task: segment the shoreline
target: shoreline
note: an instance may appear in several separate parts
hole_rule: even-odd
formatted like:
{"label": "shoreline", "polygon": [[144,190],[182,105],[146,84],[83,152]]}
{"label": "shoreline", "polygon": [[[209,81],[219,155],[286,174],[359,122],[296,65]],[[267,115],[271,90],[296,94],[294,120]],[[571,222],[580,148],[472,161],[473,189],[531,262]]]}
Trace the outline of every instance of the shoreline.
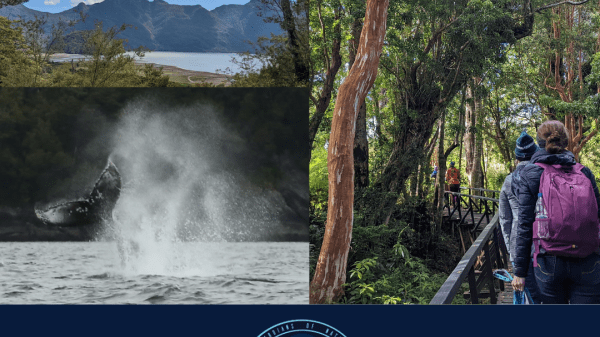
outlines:
{"label": "shoreline", "polygon": [[[155,67],[162,67],[164,75],[168,76],[172,82],[192,85],[206,83],[218,86],[218,85],[229,86],[231,82],[232,75],[190,70],[180,68],[176,66],[166,65],[150,62],[140,62],[136,59],[134,62],[136,66],[142,66],[146,64],[151,64]],[[49,62],[61,62],[56,59],[71,57],[78,54],[57,53],[50,55]]]}
{"label": "shoreline", "polygon": [[173,82],[182,83],[187,83],[184,80],[191,84],[209,83],[215,85],[219,85],[230,86],[232,75],[189,70],[188,70],[173,66],[147,62],[134,62],[138,67],[146,64],[150,64],[157,68],[162,66],[164,75],[168,75]]}

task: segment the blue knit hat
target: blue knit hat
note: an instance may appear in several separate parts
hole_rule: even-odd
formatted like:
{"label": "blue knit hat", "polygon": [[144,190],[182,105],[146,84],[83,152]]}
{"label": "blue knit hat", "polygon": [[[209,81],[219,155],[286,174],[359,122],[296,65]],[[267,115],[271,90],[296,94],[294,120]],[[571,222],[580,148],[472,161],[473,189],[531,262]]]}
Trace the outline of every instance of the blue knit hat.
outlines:
{"label": "blue knit hat", "polygon": [[527,133],[525,128],[520,135],[516,142],[515,153],[517,159],[521,161],[525,160],[529,160],[531,157],[539,148],[535,143],[533,138]]}

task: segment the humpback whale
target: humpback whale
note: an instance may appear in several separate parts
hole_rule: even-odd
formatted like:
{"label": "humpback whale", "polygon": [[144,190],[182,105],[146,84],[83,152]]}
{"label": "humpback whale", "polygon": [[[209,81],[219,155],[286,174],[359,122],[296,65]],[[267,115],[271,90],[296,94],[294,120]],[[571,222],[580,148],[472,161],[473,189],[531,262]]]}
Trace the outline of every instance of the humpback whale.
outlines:
{"label": "humpback whale", "polygon": [[45,224],[49,226],[64,227],[91,226],[96,227],[100,225],[103,221],[112,219],[112,211],[116,204],[120,194],[121,186],[121,177],[115,165],[109,160],[107,165],[96,182],[92,191],[88,197],[82,200],[70,201],[66,202],[43,209],[35,209],[36,216]]}

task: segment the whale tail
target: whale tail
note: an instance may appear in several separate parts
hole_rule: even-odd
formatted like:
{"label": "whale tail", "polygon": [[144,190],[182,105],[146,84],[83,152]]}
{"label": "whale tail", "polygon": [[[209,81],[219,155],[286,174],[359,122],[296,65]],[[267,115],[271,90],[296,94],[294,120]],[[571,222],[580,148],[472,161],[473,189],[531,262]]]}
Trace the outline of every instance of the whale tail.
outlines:
{"label": "whale tail", "polygon": [[43,209],[35,209],[36,216],[45,224],[51,226],[67,227],[82,226],[97,224],[106,219],[110,219],[113,210],[120,195],[121,185],[121,177],[115,165],[109,160],[107,165],[96,182],[92,191],[86,199],[66,202]]}

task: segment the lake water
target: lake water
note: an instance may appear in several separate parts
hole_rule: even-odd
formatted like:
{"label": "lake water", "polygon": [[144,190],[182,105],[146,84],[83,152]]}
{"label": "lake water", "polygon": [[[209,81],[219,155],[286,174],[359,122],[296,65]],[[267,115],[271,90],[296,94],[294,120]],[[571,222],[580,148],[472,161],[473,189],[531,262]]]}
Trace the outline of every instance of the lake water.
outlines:
{"label": "lake water", "polygon": [[[138,62],[145,63],[153,63],[163,65],[175,66],[186,70],[199,71],[214,73],[223,73],[228,67],[235,73],[240,71],[239,67],[231,61],[233,57],[238,55],[234,53],[199,53],[177,52],[147,52],[142,60],[136,57]],[[80,59],[85,57],[83,55],[75,54],[60,54],[60,57],[52,57],[51,60],[61,62],[67,62],[73,59]],[[130,56],[134,53],[128,53]]]}
{"label": "lake water", "polygon": [[123,261],[119,256],[115,242],[0,242],[0,304],[307,304],[309,284],[308,261],[308,243],[274,243],[270,242],[248,243],[182,243],[172,244],[168,253],[157,250]]}

